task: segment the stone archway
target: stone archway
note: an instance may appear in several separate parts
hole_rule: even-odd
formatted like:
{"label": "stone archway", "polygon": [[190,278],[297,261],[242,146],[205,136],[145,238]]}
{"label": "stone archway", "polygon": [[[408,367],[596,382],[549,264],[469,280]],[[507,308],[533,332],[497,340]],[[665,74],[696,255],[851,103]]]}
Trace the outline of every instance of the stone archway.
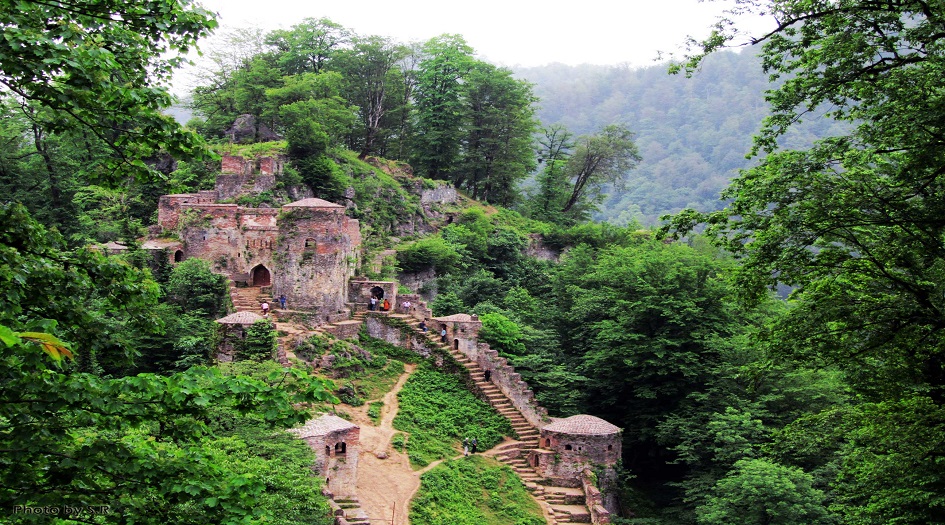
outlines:
{"label": "stone archway", "polygon": [[176,250],[174,254],[173,259],[175,263],[180,262],[182,262],[184,258],[184,254],[182,250]]}
{"label": "stone archway", "polygon": [[258,265],[251,270],[251,277],[252,285],[262,287],[267,286],[271,286],[272,280],[270,271],[264,265]]}

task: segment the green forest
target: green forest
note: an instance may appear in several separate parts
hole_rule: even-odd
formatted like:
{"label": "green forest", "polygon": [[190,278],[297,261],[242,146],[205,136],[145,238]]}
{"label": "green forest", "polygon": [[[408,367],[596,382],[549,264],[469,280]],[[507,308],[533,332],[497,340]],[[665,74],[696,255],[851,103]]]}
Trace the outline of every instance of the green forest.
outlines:
{"label": "green forest", "polygon": [[[309,419],[312,410],[355,400],[346,389],[305,367],[283,367],[271,359],[276,337],[270,326],[253,326],[233,364],[215,364],[216,320],[231,310],[227,280],[202,260],[159,264],[139,245],[156,220],[158,196],[212,189],[221,154],[285,154],[288,161],[277,190],[239,204],[278,207],[295,187],[332,202],[351,201],[346,213],[361,221],[364,275],[414,283],[437,315],[478,314],[484,339],[514,366],[552,415],[594,414],[624,429],[618,525],[906,525],[945,524],[945,214],[945,5],[933,1],[744,2],[734,8],[774,16],[778,27],[738,54],[725,49],[738,31],[725,18],[684,57],[647,69],[550,66],[514,71],[482,61],[461,35],[447,34],[417,44],[357,33],[327,19],[302,19],[286,30],[221,29],[213,14],[189,0],[51,2],[0,0],[0,444],[0,511],[10,523],[333,523],[306,445],[283,431]],[[530,506],[512,472],[477,458],[423,474],[439,487],[466,486],[475,479]],[[191,97],[193,118],[183,126],[169,116],[171,74],[215,31],[226,45],[204,51],[210,61]],[[449,222],[430,220],[410,190],[446,184],[463,195]],[[423,367],[404,404],[422,412],[429,391],[458,396],[438,373]],[[437,427],[418,428],[417,465],[444,456]],[[504,514],[456,502],[457,512],[509,523],[531,523],[518,506]],[[501,418],[486,425],[494,442],[505,430]],[[98,245],[123,243],[122,255],[104,255]],[[375,168],[378,164],[398,166],[397,178]]]}

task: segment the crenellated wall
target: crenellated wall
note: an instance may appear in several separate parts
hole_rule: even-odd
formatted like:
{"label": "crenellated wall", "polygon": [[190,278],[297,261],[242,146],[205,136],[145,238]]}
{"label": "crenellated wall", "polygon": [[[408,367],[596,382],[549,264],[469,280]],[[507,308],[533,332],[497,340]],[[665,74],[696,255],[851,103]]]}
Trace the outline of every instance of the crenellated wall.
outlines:
{"label": "crenellated wall", "polygon": [[538,404],[533,391],[508,362],[504,357],[499,356],[497,351],[493,350],[485,343],[479,343],[472,352],[463,352],[485,370],[491,370],[491,380],[523,415],[528,422],[537,428],[544,426],[549,420],[547,410]]}

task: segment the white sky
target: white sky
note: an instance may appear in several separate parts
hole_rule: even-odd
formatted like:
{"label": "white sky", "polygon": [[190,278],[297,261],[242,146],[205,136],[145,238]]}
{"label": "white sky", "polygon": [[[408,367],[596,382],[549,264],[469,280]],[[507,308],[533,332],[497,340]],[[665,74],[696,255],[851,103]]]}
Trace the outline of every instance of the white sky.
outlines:
{"label": "white sky", "polygon": [[[658,51],[671,52],[683,44],[687,35],[703,37],[724,7],[724,3],[693,0],[574,0],[567,2],[525,0],[475,0],[467,2],[411,0],[200,0],[202,6],[220,14],[221,28],[258,26],[267,29],[288,28],[305,18],[328,18],[360,35],[377,35],[391,37],[399,42],[424,41],[444,33],[461,34],[482,59],[501,66],[537,66],[551,63],[647,66],[653,64]],[[756,16],[743,22],[759,28],[770,25]]]}

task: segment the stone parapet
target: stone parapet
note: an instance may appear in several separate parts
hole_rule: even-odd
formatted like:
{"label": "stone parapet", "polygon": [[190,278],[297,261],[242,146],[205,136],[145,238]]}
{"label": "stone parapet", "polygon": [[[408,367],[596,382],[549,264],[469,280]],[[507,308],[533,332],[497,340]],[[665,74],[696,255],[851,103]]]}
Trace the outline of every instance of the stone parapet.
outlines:
{"label": "stone parapet", "polygon": [[394,323],[392,319],[385,315],[370,312],[365,319],[366,333],[371,337],[383,340],[393,345],[410,350],[424,358],[430,357],[433,352],[428,339],[410,330],[406,330],[403,325]]}
{"label": "stone parapet", "polygon": [[528,422],[537,428],[544,426],[549,420],[547,410],[538,404],[533,391],[508,362],[504,357],[499,356],[497,351],[491,349],[487,343],[478,343],[474,352],[463,352],[485,370],[491,370],[491,380],[523,415]]}
{"label": "stone parapet", "polygon": [[603,495],[595,483],[595,477],[589,468],[585,468],[581,473],[581,487],[585,494],[586,505],[590,511],[592,524],[597,524],[606,525],[611,523],[611,513],[605,508]]}

